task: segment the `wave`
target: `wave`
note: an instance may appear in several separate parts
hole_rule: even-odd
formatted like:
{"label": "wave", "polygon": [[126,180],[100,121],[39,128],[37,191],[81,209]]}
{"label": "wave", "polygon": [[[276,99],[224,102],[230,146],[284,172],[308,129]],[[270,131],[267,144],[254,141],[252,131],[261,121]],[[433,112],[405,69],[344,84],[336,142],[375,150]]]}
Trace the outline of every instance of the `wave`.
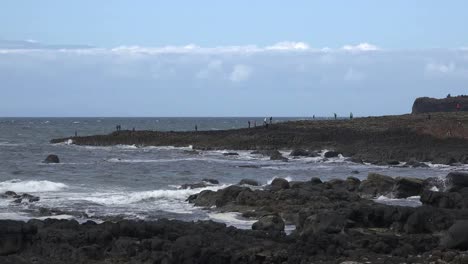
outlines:
{"label": "wave", "polygon": [[414,207],[418,207],[422,205],[421,201],[420,200],[420,196],[413,196],[406,198],[399,199],[387,197],[382,195],[375,199],[374,200],[375,202],[384,204],[401,206]]}
{"label": "wave", "polygon": [[36,192],[48,192],[59,191],[68,188],[66,184],[48,181],[47,180],[39,181],[30,180],[26,181],[15,179],[7,181],[0,182],[0,192],[12,191],[17,192],[29,192],[27,193]]}
{"label": "wave", "polygon": [[92,194],[80,199],[100,204],[107,205],[122,205],[138,203],[144,202],[165,201],[180,202],[184,202],[190,195],[198,193],[205,190],[212,190],[214,191],[223,188],[225,188],[229,185],[222,185],[220,186],[211,186],[203,188],[195,189],[162,190],[144,191],[139,192],[117,193],[106,193]]}

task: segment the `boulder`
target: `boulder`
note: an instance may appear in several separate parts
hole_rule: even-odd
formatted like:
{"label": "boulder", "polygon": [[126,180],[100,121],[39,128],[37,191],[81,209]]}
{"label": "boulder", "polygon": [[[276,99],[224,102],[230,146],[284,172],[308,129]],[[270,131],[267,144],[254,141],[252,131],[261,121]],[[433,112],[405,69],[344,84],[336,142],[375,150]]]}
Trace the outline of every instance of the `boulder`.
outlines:
{"label": "boulder", "polygon": [[346,217],[336,212],[330,212],[323,212],[309,216],[305,221],[301,235],[310,236],[308,235],[315,234],[320,232],[331,233],[339,233],[345,228],[347,220]]}
{"label": "boulder", "polygon": [[278,151],[274,153],[270,156],[270,160],[278,160],[286,162],[288,161],[288,159],[282,155],[279,151]]}
{"label": "boulder", "polygon": [[448,190],[461,188],[465,187],[468,187],[468,173],[462,172],[450,172],[446,177],[446,185]]}
{"label": "boulder", "polygon": [[321,179],[317,177],[312,177],[314,178],[311,178],[310,182],[314,185],[323,183]]}
{"label": "boulder", "polygon": [[408,218],[404,226],[404,231],[411,234],[420,233],[432,233],[441,231],[446,229],[450,227],[454,223],[454,219],[452,215],[445,212],[440,209],[432,207],[427,206],[423,206],[416,209]]}
{"label": "boulder", "polygon": [[389,160],[385,162],[387,163],[385,164],[396,166],[394,165],[398,165],[401,163],[399,161],[395,160]]}
{"label": "boulder", "polygon": [[51,154],[52,155],[48,155],[44,161],[44,163],[60,163],[59,157],[57,155]]}
{"label": "boulder", "polygon": [[275,178],[271,183],[271,187],[270,185],[271,190],[275,191],[284,189],[288,189],[290,188],[290,184],[289,183],[286,179],[280,178]]}
{"label": "boulder", "polygon": [[451,249],[468,250],[468,220],[459,220],[454,223],[444,234],[440,240],[440,246],[445,249]]}
{"label": "boulder", "polygon": [[408,166],[415,168],[428,168],[430,167],[426,164],[413,159],[413,160],[408,161],[405,165]]}
{"label": "boulder", "polygon": [[325,152],[324,157],[326,158],[330,158],[337,157],[342,153],[335,151],[329,151]]}
{"label": "boulder", "polygon": [[362,181],[359,187],[359,192],[361,192],[362,196],[367,197],[375,197],[379,195],[385,195],[389,193],[393,190],[395,183],[395,179],[389,176],[379,174],[375,173],[369,173],[367,179]]}
{"label": "boulder", "polygon": [[459,193],[455,192],[437,192],[429,190],[424,190],[421,195],[420,201],[425,205],[428,205],[439,208],[454,209],[461,209],[463,206],[463,197]]}
{"label": "boulder", "polygon": [[203,188],[207,187],[207,184],[206,184],[202,182],[200,183],[186,184],[182,184],[180,188],[181,189],[192,189]]}
{"label": "boulder", "polygon": [[294,149],[290,154],[290,156],[296,157],[300,157],[300,156],[304,157],[308,157],[314,154],[308,151],[309,150],[299,149]]}
{"label": "boulder", "polygon": [[269,231],[274,231],[283,232],[285,227],[285,224],[283,220],[279,215],[275,214],[270,214],[272,215],[266,215],[262,216],[259,220],[252,225],[252,229],[254,230]]}
{"label": "boulder", "polygon": [[201,180],[204,182],[206,182],[210,184],[219,184],[219,181],[215,179],[213,179],[205,178]]}
{"label": "boulder", "polygon": [[259,186],[259,183],[257,181],[250,179],[242,179],[239,183],[239,185],[244,185]]}
{"label": "boulder", "polygon": [[224,156],[239,156],[239,154],[235,152],[226,152],[228,153],[223,153]]}
{"label": "boulder", "polygon": [[393,194],[395,198],[406,198],[408,197],[420,195],[422,191],[423,187],[423,180],[415,178],[397,177],[396,182],[393,189]]}

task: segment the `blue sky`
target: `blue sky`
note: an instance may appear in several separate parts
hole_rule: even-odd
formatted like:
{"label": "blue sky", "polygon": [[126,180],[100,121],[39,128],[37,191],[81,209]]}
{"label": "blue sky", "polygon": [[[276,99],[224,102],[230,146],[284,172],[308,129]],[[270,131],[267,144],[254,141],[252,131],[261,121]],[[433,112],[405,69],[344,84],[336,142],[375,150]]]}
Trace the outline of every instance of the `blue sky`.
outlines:
{"label": "blue sky", "polygon": [[371,1],[153,1],[148,0],[132,1],[72,1],[50,0],[36,1],[16,0],[3,2],[0,14],[0,55],[0,116],[261,116],[265,115],[292,116],[331,115],[334,111],[347,116],[351,111],[358,115],[398,114],[410,112],[412,101],[419,96],[443,97],[447,94],[467,93],[468,69],[467,1]]}

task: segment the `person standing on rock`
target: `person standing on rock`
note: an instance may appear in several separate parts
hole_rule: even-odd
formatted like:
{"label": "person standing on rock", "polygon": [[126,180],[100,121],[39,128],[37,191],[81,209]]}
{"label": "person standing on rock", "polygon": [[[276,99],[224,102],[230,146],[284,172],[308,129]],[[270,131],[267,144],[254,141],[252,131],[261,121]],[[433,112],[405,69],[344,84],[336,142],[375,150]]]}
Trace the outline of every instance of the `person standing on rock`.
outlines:
{"label": "person standing on rock", "polygon": [[195,131],[198,131],[198,127],[199,126],[195,125]]}
{"label": "person standing on rock", "polygon": [[334,118],[336,121],[337,118],[337,114],[335,112],[334,114]]}
{"label": "person standing on rock", "polygon": [[353,119],[353,113],[351,111],[350,115],[350,119]]}
{"label": "person standing on rock", "polygon": [[251,121],[249,119],[248,124],[248,128],[251,128]]}
{"label": "person standing on rock", "polygon": [[272,123],[272,117],[269,118],[270,124],[271,126]]}

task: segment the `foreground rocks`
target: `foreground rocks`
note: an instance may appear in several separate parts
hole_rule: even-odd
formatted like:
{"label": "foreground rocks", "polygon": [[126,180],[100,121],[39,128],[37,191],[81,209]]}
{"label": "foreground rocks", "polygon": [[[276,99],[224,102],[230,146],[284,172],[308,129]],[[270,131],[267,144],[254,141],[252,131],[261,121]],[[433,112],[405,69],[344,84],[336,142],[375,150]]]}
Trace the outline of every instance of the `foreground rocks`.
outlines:
{"label": "foreground rocks", "polygon": [[[271,184],[263,189],[252,189],[248,187],[235,185],[216,191],[205,190],[188,198],[191,203],[220,211],[234,211],[256,220],[251,230],[241,230],[211,221],[185,222],[162,219],[154,222],[134,221],[105,222],[100,225],[90,221],[80,225],[75,220],[32,220],[26,223],[17,221],[0,221],[0,263],[103,263],[290,263],[466,263],[468,259],[465,251],[468,247],[468,210],[461,208],[451,209],[427,204],[417,208],[394,206],[376,203],[363,197],[370,193],[381,195],[401,188],[413,192],[409,186],[420,187],[423,194],[434,187],[435,180],[416,181],[410,178],[399,178],[391,180],[385,175],[370,174],[364,182],[352,177],[345,180],[333,180],[323,183],[318,177],[305,182],[289,182],[283,179],[274,179]],[[289,235],[285,235],[285,224],[294,224],[297,228]],[[453,188],[448,191],[436,192],[441,194],[456,193],[461,189]]]}

